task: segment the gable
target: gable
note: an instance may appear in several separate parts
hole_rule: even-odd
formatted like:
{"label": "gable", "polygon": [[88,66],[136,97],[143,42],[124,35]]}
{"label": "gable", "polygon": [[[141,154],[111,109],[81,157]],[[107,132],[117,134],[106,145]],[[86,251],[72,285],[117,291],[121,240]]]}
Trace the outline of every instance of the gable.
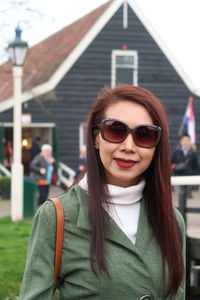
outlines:
{"label": "gable", "polygon": [[[125,1],[119,0],[112,0],[114,1],[109,1],[92,12],[69,26],[56,33],[30,49],[24,68],[24,78],[23,82],[24,86],[24,91],[22,97],[22,102],[32,99],[36,96],[46,93],[54,89],[58,83],[101,31],[123,3]],[[188,88],[194,93],[199,94],[194,89],[192,84],[187,76],[183,71],[149,23],[133,0],[127,0],[129,6],[137,16],[151,36],[165,55]],[[0,67],[0,71],[1,75],[0,80],[0,111],[13,107],[13,99],[11,63],[8,62]]]}
{"label": "gable", "polygon": [[[76,60],[71,67],[65,74],[54,89],[56,97],[54,100],[47,96],[35,98],[26,105],[22,105],[23,113],[31,114],[33,123],[43,122],[48,123],[50,122],[55,123],[59,133],[59,159],[72,168],[76,167],[79,145],[79,134],[80,124],[85,121],[88,111],[92,104],[97,94],[103,87],[111,85],[111,57],[112,51],[122,49],[122,45],[126,45],[129,50],[138,52],[138,63],[139,67],[138,74],[139,85],[153,92],[162,102],[166,108],[169,116],[169,126],[172,137],[171,142],[174,148],[178,140],[178,131],[187,103],[187,98],[190,94],[190,92],[171,63],[146,29],[144,25],[130,7],[128,10],[128,28],[123,28],[123,6],[120,6],[105,25]],[[3,122],[12,121],[12,112],[8,110],[0,115]],[[198,101],[194,101],[195,107],[199,109]],[[196,122],[199,123],[199,117],[196,115]]]}
{"label": "gable", "polygon": [[[94,26],[96,22],[105,11],[109,7],[113,1],[109,1],[104,4],[87,15],[44,40],[28,50],[28,55],[24,65],[23,93],[22,102],[32,99],[34,95],[39,95],[47,92],[53,89],[62,77],[58,75],[57,79],[55,74],[57,70],[64,75],[70,67],[68,64],[72,65],[73,63],[71,56],[72,53],[77,53],[77,45],[82,42],[84,37]],[[0,101],[1,102],[5,99],[8,99],[5,109],[12,107],[13,103],[12,94],[13,96],[12,71],[12,66],[10,60],[0,67]],[[0,103],[0,111],[2,110],[1,108],[2,104]]]}

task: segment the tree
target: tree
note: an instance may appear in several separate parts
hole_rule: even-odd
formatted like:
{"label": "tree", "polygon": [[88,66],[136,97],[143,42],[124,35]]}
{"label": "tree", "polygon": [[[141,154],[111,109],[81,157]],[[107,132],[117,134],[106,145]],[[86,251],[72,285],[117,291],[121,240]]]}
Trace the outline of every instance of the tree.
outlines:
{"label": "tree", "polygon": [[48,18],[53,19],[45,14],[45,8],[48,4],[48,0],[0,0],[0,42],[1,40],[0,47],[0,65],[9,58],[7,54],[6,49],[10,41],[15,38],[15,33],[14,31],[18,24],[23,31],[22,36],[23,39],[26,40],[26,36],[29,30],[34,27],[39,25],[42,21]]}

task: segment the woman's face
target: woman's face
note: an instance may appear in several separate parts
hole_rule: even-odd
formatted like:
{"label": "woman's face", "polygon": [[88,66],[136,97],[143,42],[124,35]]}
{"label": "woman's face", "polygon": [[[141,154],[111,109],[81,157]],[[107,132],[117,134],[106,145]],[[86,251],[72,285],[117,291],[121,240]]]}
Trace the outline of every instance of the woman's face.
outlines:
{"label": "woman's face", "polygon": [[[95,146],[99,151],[100,158],[105,169],[107,181],[107,183],[118,186],[125,187],[131,186],[137,184],[139,180],[141,175],[149,166],[152,160],[156,148],[144,148],[137,146],[134,142],[133,137],[130,133],[124,141],[120,143],[112,143],[107,141],[103,139],[99,131],[95,141]],[[112,118],[120,120],[124,122],[131,128],[133,128],[141,124],[153,124],[153,120],[148,112],[144,107],[139,104],[128,101],[123,101],[110,105],[105,112],[105,118]]]}
{"label": "woman's face", "polygon": [[47,149],[43,149],[42,154],[47,157],[51,156],[52,152],[51,150],[46,148]]}

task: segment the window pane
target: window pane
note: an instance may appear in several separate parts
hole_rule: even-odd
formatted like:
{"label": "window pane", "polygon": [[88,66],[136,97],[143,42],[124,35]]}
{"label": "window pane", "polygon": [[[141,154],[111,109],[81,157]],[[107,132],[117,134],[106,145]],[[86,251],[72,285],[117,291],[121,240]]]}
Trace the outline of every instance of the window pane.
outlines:
{"label": "window pane", "polygon": [[132,84],[130,85],[134,84],[133,79],[133,69],[121,68],[117,68],[116,71],[116,84],[123,84],[121,83]]}
{"label": "window pane", "polygon": [[127,64],[133,65],[134,61],[134,57],[133,56],[129,56],[125,55],[126,56],[119,55],[117,56],[116,57],[116,64],[122,64],[120,65]]}

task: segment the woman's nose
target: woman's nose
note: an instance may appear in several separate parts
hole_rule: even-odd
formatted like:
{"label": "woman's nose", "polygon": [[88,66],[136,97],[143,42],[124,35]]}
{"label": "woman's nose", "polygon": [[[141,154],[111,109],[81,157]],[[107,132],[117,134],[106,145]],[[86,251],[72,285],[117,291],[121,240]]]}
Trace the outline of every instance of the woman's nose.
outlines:
{"label": "woman's nose", "polygon": [[131,133],[129,133],[125,140],[122,143],[122,147],[121,149],[125,151],[132,152],[130,151],[135,152],[137,146],[136,145],[134,141],[133,136]]}

